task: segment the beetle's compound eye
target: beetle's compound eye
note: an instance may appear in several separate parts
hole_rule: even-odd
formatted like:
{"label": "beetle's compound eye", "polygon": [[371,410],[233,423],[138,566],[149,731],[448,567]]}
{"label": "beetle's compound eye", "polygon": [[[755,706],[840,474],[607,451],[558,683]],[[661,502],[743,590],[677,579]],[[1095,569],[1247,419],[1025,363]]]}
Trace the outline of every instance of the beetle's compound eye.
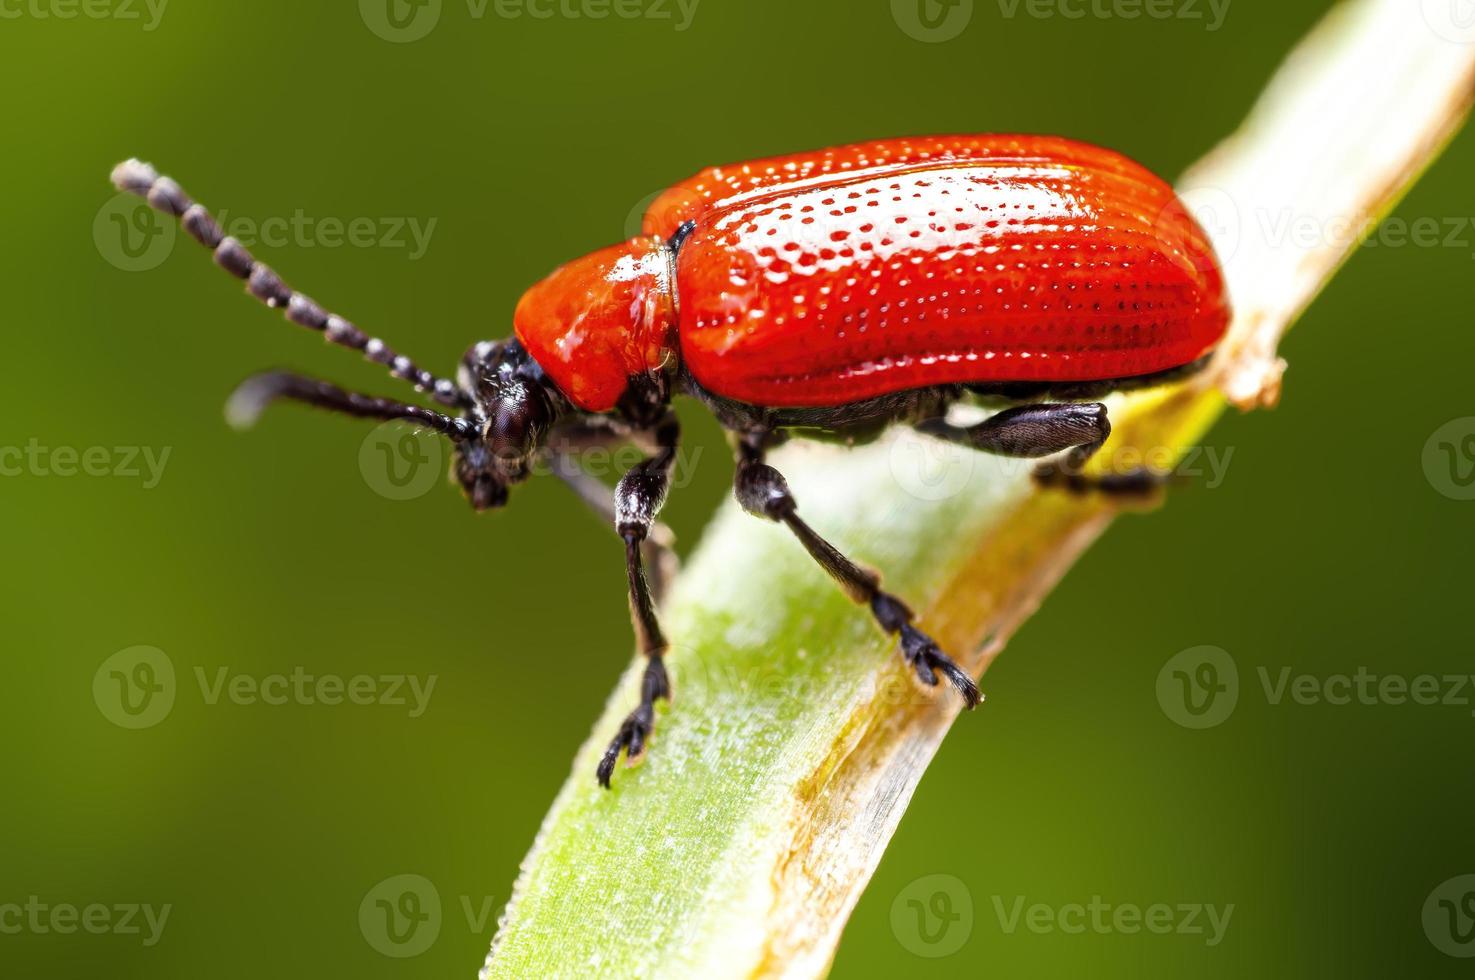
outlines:
{"label": "beetle's compound eye", "polygon": [[516,396],[499,398],[491,417],[487,421],[484,434],[488,447],[497,458],[508,463],[515,463],[527,457],[534,448],[534,414],[524,392],[518,392]]}
{"label": "beetle's compound eye", "polygon": [[527,478],[530,461],[542,442],[551,420],[551,410],[547,399],[542,390],[519,381],[509,381],[501,384],[497,397],[491,402],[483,433],[484,443],[505,482],[515,483]]}

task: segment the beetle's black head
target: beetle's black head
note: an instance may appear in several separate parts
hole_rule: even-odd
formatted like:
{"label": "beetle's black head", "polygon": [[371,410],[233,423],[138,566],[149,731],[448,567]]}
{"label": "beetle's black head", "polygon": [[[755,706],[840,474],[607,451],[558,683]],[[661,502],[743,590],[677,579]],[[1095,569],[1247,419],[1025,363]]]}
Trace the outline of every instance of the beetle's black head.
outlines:
{"label": "beetle's black head", "polygon": [[479,437],[457,443],[455,475],[473,506],[478,511],[504,506],[508,500],[510,486],[526,481],[549,429],[565,408],[564,399],[537,364],[516,340],[478,343],[467,352],[461,364],[460,386],[473,397],[472,419],[479,428]]}

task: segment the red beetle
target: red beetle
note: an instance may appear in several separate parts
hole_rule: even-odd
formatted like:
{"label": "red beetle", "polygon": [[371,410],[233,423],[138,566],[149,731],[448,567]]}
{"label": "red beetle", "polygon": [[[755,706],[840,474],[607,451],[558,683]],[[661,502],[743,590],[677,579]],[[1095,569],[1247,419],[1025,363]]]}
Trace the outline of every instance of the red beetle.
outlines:
{"label": "red beetle", "polygon": [[[335,343],[361,351],[451,410],[447,413],[355,393],[293,374],[269,373],[248,380],[232,399],[232,418],[248,424],[275,398],[293,399],[354,416],[415,423],[446,435],[456,447],[454,474],[477,510],[501,506],[541,459],[613,523],[625,546],[634,625],[646,662],[640,706],[625,720],[597,769],[606,788],[621,753],[638,760],[652,731],[655,702],[670,692],[653,595],[664,559],[656,517],[666,497],[680,431],[670,401],[681,393],[700,399],[733,434],[737,450],[735,495],[747,512],[785,525],[853,600],[867,605],[923,683],[936,686],[942,673],[972,707],[981,699],[974,681],[912,624],[913,612],[802,520],[783,476],[765,462],[766,451],[792,434],[861,442],[896,422],[980,450],[1028,459],[1068,454],[1037,469],[1038,478],[1076,490],[1141,491],[1149,474],[1088,478],[1079,469],[1111,432],[1101,394],[1180,378],[1205,363],[1230,319],[1224,283],[1211,244],[1165,182],[1114,152],[1052,136],[979,135],[901,138],[711,168],[659,196],[644,219],[644,235],[566,265],[526,292],[514,315],[515,339],[473,345],[454,382],[434,376],[291,288],[229,236],[173,182],[136,160],[119,166],[113,181],[179,220],[253,295]],[[580,447],[617,441],[645,445],[650,453],[610,490],[576,465]],[[968,397],[1013,403],[977,425],[954,425],[945,418],[949,405]]]}

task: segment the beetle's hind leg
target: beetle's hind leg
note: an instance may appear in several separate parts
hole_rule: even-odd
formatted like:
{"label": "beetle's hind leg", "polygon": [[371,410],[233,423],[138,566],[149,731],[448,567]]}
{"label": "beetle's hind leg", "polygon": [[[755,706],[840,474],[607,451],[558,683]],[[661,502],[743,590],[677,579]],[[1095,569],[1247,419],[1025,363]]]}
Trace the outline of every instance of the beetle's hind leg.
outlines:
{"label": "beetle's hind leg", "polygon": [[982,451],[1010,457],[1032,459],[1050,456],[1070,450],[1070,463],[1079,468],[1104,444],[1111,431],[1107,408],[1102,402],[1085,403],[1058,403],[1022,405],[1006,409],[975,425],[958,426],[943,418],[933,418],[916,423],[915,428],[924,434]]}
{"label": "beetle's hind leg", "polygon": [[924,685],[937,686],[940,673],[958,690],[970,710],[983,699],[973,678],[942,651],[932,639],[912,625],[914,614],[902,600],[880,589],[880,575],[851,561],[797,515],[797,503],[781,473],[764,462],[768,433],[746,435],[741,443],[735,483],[735,497],[749,514],[784,524],[853,601],[869,606],[879,625],[889,634],[899,635],[902,655]]}
{"label": "beetle's hind leg", "polygon": [[1065,453],[1063,460],[1042,462],[1033,472],[1034,479],[1042,486],[1056,487],[1080,494],[1093,492],[1122,497],[1148,497],[1165,483],[1166,476],[1150,469],[1138,469],[1119,474],[1083,474],[1084,465],[1101,449],[1112,431],[1106,405],[1100,402],[1029,404],[1006,409],[971,427],[955,425],[944,418],[927,419],[914,425],[915,430],[940,439],[998,455],[1033,460]]}

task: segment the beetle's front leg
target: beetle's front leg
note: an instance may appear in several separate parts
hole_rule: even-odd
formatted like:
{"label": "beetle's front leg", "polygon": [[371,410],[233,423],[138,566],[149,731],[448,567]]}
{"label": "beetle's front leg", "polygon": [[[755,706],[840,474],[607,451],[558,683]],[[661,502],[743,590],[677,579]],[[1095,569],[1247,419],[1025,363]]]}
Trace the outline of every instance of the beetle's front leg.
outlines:
{"label": "beetle's front leg", "polygon": [[[596,476],[583,469],[571,447],[549,448],[548,461],[553,474],[572,490],[585,505],[611,528],[616,527],[616,511],[614,491]],[[666,525],[655,521],[642,545],[642,556],[652,594],[658,603],[667,587],[674,578],[680,564],[674,549],[675,536]],[[617,436],[596,444],[629,441],[627,436]]]}
{"label": "beetle's front leg", "polygon": [[638,648],[648,658],[641,685],[641,704],[625,719],[597,767],[597,780],[607,789],[622,750],[631,765],[641,757],[653,728],[655,701],[670,698],[670,686],[663,659],[668,645],[660,627],[642,559],[643,546],[656,523],[656,517],[666,500],[679,437],[679,425],[674,414],[668,414],[655,428],[657,452],[628,471],[615,489],[615,526],[624,543],[631,612]]}
{"label": "beetle's front leg", "polygon": [[1163,477],[1150,469],[1139,469],[1120,474],[1086,475],[1081,472],[1086,462],[1100,450],[1112,431],[1105,404],[1095,402],[1031,404],[1006,409],[973,426],[957,426],[940,417],[917,423],[914,428],[924,434],[989,453],[1016,458],[1037,459],[1069,451],[1062,462],[1044,462],[1035,468],[1033,478],[1042,485],[1060,487],[1075,493],[1098,492],[1116,496],[1143,496],[1163,485]]}
{"label": "beetle's front leg", "polygon": [[973,678],[938,648],[938,644],[911,624],[915,614],[901,599],[881,590],[879,574],[856,564],[810,527],[797,513],[797,503],[781,473],[764,461],[768,433],[746,435],[740,447],[734,493],[741,506],[750,514],[784,524],[853,601],[869,606],[879,625],[889,634],[899,634],[902,654],[924,685],[937,686],[939,673],[946,677],[961,694],[968,708],[974,708],[983,699]]}

